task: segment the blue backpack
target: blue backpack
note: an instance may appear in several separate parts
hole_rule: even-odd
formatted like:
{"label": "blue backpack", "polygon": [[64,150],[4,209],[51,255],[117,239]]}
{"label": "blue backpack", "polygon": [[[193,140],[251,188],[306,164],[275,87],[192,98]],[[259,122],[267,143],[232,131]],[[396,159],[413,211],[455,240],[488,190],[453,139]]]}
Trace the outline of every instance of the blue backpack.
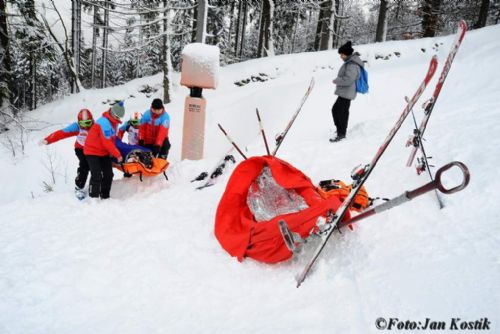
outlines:
{"label": "blue backpack", "polygon": [[369,88],[368,81],[368,74],[364,67],[360,66],[360,75],[358,79],[356,81],[356,92],[363,94],[369,93],[368,92]]}

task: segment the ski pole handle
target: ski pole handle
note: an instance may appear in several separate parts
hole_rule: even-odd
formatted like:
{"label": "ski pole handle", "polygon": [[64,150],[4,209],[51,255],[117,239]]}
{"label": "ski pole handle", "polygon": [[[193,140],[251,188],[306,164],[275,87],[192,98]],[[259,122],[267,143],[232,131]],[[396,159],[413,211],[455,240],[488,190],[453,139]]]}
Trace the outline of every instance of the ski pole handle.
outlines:
{"label": "ski pole handle", "polygon": [[[451,194],[462,190],[469,184],[470,180],[470,173],[468,169],[464,163],[457,161],[449,163],[437,170],[435,177],[435,181],[437,189],[441,192],[445,194]],[[463,178],[462,183],[452,188],[447,189],[443,184],[441,180],[443,173],[453,167],[458,167],[462,172]]]}

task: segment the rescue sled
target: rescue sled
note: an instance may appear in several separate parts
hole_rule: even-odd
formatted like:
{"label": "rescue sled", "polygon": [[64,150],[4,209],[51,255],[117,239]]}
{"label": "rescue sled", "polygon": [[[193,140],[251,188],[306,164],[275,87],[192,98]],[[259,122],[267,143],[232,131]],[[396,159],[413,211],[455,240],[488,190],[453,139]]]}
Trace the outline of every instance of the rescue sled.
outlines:
{"label": "rescue sled", "polygon": [[[287,247],[281,234],[278,222],[284,220],[291,232],[299,234],[301,238],[306,238],[313,232],[318,232],[317,223],[318,219],[336,211],[341,204],[341,200],[338,195],[322,196],[309,178],[296,168],[284,161],[272,156],[250,157],[240,163],[232,173],[218,206],[215,221],[215,235],[222,247],[232,256],[236,257],[240,261],[247,257],[266,263],[277,263],[291,258],[293,254]],[[271,215],[261,208],[267,205],[276,205],[277,215]],[[351,215],[347,214],[344,220],[349,219]]]}
{"label": "rescue sled", "polygon": [[157,158],[153,158],[151,167],[149,168],[143,163],[140,161],[135,161],[127,162],[120,164],[114,164],[114,167],[118,169],[123,172],[127,176],[138,175],[141,181],[143,180],[143,176],[148,177],[154,176],[158,175],[162,173],[168,181],[168,178],[165,172],[169,165],[169,162],[163,159]]}
{"label": "rescue sled", "polygon": [[113,162],[113,166],[123,172],[125,177],[130,177],[133,175],[139,175],[140,180],[143,181],[143,176],[148,177],[155,176],[161,173],[165,176],[166,180],[169,180],[165,172],[169,165],[168,160],[153,157],[151,150],[138,145],[132,145],[124,143],[118,138],[115,141],[116,146],[124,159],[124,163],[118,163],[115,159]]}

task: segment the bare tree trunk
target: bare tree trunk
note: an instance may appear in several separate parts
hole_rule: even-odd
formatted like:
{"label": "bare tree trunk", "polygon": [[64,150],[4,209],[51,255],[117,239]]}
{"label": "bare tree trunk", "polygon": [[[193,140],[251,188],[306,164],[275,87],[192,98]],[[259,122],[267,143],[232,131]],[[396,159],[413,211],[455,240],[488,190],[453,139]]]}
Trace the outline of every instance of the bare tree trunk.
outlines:
{"label": "bare tree trunk", "polygon": [[375,42],[385,42],[386,38],[387,20],[387,0],[380,0],[380,5],[378,18],[376,31]]}
{"label": "bare tree trunk", "polygon": [[248,5],[247,0],[244,0],[243,13],[243,22],[241,34],[241,42],[239,56],[240,60],[242,59],[245,45],[245,34],[247,21],[247,17]]}
{"label": "bare tree trunk", "polygon": [[239,0],[238,11],[238,13],[236,23],[235,43],[235,48],[234,50],[235,58],[238,54],[239,39],[241,20],[241,15],[242,11],[243,3],[244,0]]}
{"label": "bare tree trunk", "polygon": [[197,13],[197,19],[196,38],[196,42],[199,43],[205,43],[206,37],[207,14],[208,8],[208,4],[207,0],[198,0]]}
{"label": "bare tree trunk", "polygon": [[[71,0],[71,47],[73,58],[73,63],[75,63],[75,58],[76,46],[76,2],[75,0]],[[71,93],[75,93],[75,82],[72,82],[71,87]],[[75,70],[76,68],[76,63],[75,65]]]}
{"label": "bare tree trunk", "polygon": [[168,19],[169,14],[168,5],[168,0],[163,0],[163,6],[164,10],[163,15],[163,26],[162,49],[162,59],[163,81],[163,91],[164,95],[163,102],[166,103],[171,103],[170,84],[170,80],[169,76],[171,67],[170,50],[170,37],[168,36],[169,30],[169,23]]}
{"label": "bare tree trunk", "polygon": [[264,13],[265,9],[264,4],[265,0],[263,0],[262,3],[262,7],[259,24],[259,36],[258,41],[257,52],[256,56],[257,58],[261,57],[263,45],[264,33],[264,28],[263,28],[265,21],[265,17]]}
{"label": "bare tree trunk", "polygon": [[73,82],[76,83],[75,87],[77,92],[79,91],[79,87],[81,86],[79,78],[76,73],[75,68],[71,54],[70,49],[68,45],[69,38],[65,24],[59,11],[55,5],[54,0],[51,0],[52,5],[54,10],[57,14],[63,28],[64,34],[64,44],[60,42],[58,38],[53,31],[45,16],[41,16],[44,23],[45,27],[61,51],[63,55],[68,69],[69,75],[67,79],[70,85],[73,85]]}
{"label": "bare tree trunk", "polygon": [[323,3],[322,6],[324,14],[321,26],[321,31],[319,47],[320,50],[326,50],[330,49],[332,44],[333,44],[333,40],[331,40],[333,25],[334,16],[334,12],[332,9],[332,0],[328,0]]}
{"label": "bare tree trunk", "polygon": [[26,46],[26,56],[28,71],[27,75],[27,79],[25,87],[25,96],[26,102],[23,106],[27,106],[29,110],[33,110],[34,100],[34,51],[39,44],[37,42],[37,26],[36,9],[34,0],[26,0],[24,3],[24,7],[21,11],[21,13],[24,18],[24,24],[28,27],[27,32],[25,36],[24,42]]}
{"label": "bare tree trunk", "polygon": [[[136,62],[136,70],[135,77],[137,78],[141,77],[141,56],[142,56],[141,52],[141,48],[138,47],[137,49],[136,56],[137,57]],[[143,45],[143,32],[142,28],[139,28],[139,45]],[[139,24],[142,25],[142,15],[139,15]]]}
{"label": "bare tree trunk", "polygon": [[76,51],[77,49],[77,53],[75,56],[76,61],[75,64],[76,70],[78,77],[80,77],[81,71],[81,53],[82,35],[82,31],[81,26],[82,28],[81,7],[81,0],[76,0],[77,4],[77,12],[76,10],[77,16],[77,46]]}
{"label": "bare tree trunk", "polygon": [[96,68],[97,48],[97,39],[99,32],[99,28],[97,27],[98,21],[98,7],[94,5],[93,10],[93,24],[92,45],[92,54],[91,75],[91,88],[95,87]]}
{"label": "bare tree trunk", "polygon": [[273,0],[262,0],[262,8],[260,29],[258,49],[258,57],[269,56],[274,55],[273,34],[272,30],[274,11],[274,4]]}
{"label": "bare tree trunk", "polygon": [[[291,38],[291,43],[290,54],[293,54],[294,50],[296,37],[297,33],[297,30],[300,19],[300,11],[301,10],[297,9],[297,15],[295,19],[294,26],[293,31],[292,29],[290,40]],[[307,35],[306,33],[306,37],[307,39]]]}
{"label": "bare tree trunk", "polygon": [[[198,7],[196,6],[194,6],[193,10],[192,21],[191,40],[192,44],[193,43],[196,41],[197,25]],[[197,0],[195,0],[196,3]]]}
{"label": "bare tree trunk", "polygon": [[490,5],[490,0],[482,0],[477,22],[473,25],[475,29],[481,28],[486,26],[487,19],[488,17],[488,13]]}
{"label": "bare tree trunk", "polygon": [[439,22],[439,12],[441,4],[441,0],[424,0],[422,11],[423,13],[422,17],[422,21],[423,37],[434,37],[437,31]]}
{"label": "bare tree trunk", "polygon": [[107,1],[104,4],[105,9],[104,10],[104,21],[103,34],[102,47],[103,49],[101,69],[101,88],[105,88],[106,86],[106,75],[107,55],[108,41],[109,21],[109,0],[105,0]]}
{"label": "bare tree trunk", "polygon": [[31,72],[32,82],[31,84],[32,88],[31,92],[32,94],[30,110],[33,110],[37,108],[37,60],[34,54],[32,52],[31,56],[31,60],[32,64],[31,63],[31,68],[32,74]]}
{"label": "bare tree trunk", "polygon": [[318,20],[316,28],[316,32],[314,46],[314,50],[318,51],[320,47],[321,36],[323,31],[323,22],[325,18],[325,13],[324,8],[322,5],[318,14]]}
{"label": "bare tree trunk", "polygon": [[80,0],[72,0],[72,17],[71,38],[72,52],[74,60],[73,61],[75,65],[75,69],[78,77],[80,73],[80,61],[81,39],[81,5]]}
{"label": "bare tree trunk", "polygon": [[[228,38],[228,49],[231,49],[232,32],[233,30],[235,18],[235,14],[234,12],[236,7],[235,5],[235,1],[232,1],[230,9],[230,23],[228,31],[229,31]],[[235,49],[234,54],[236,54],[236,50]],[[228,53],[230,52],[229,50]],[[236,43],[235,44],[236,46]]]}
{"label": "bare tree trunk", "polygon": [[[339,45],[340,25],[341,20],[336,19],[334,23],[334,32],[332,48],[337,48]],[[339,13],[340,7],[340,1],[342,0],[334,0],[335,2],[335,13],[340,16],[340,11]]]}
{"label": "bare tree trunk", "polygon": [[10,109],[10,105],[12,96],[11,66],[10,47],[10,40],[8,32],[7,18],[6,11],[6,0],[0,0],[0,109],[6,108]]}

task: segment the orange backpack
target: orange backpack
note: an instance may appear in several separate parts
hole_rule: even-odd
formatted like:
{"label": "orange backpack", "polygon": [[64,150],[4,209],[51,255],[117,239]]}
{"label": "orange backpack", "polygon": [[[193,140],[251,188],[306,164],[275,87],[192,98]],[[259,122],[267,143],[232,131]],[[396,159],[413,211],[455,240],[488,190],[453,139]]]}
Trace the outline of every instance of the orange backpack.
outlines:
{"label": "orange backpack", "polygon": [[[348,196],[352,188],[352,185],[346,185],[343,181],[337,180],[332,179],[332,180],[321,181],[318,188],[318,192],[322,198],[326,199],[332,196],[337,196],[342,202]],[[363,185],[355,197],[350,209],[357,212],[361,212],[371,204],[371,201],[366,190]]]}

